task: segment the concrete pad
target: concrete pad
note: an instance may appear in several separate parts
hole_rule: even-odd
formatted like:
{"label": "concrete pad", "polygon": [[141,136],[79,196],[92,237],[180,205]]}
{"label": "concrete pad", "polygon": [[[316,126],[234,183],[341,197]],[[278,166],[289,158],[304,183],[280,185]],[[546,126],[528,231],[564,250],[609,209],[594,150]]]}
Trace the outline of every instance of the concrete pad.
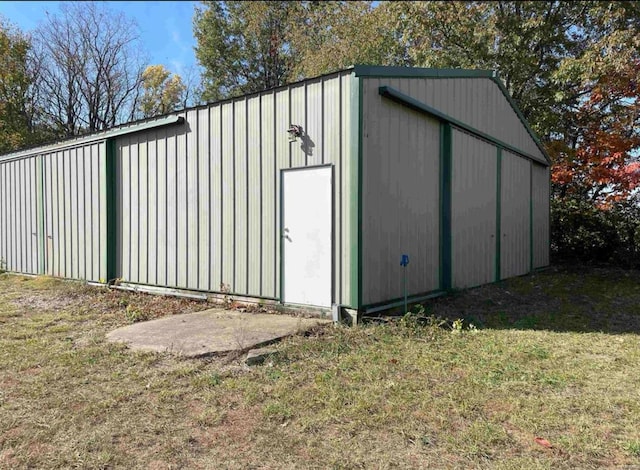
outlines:
{"label": "concrete pad", "polygon": [[299,318],[286,315],[240,313],[241,312],[218,309],[212,309],[204,311],[171,316],[149,321],[137,323],[116,329],[107,335],[108,342],[125,342],[132,350],[166,352],[172,352],[187,357],[195,357],[237,351],[242,351],[308,330],[314,326],[330,322],[331,320]]}

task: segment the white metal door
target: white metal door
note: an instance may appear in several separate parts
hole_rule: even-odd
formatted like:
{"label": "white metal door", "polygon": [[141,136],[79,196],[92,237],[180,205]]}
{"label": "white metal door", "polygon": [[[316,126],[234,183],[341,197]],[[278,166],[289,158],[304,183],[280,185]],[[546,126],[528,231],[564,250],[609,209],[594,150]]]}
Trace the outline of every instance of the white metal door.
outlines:
{"label": "white metal door", "polygon": [[332,261],[332,167],[321,167],[283,171],[283,233],[283,301],[287,303],[327,307],[331,307]]}

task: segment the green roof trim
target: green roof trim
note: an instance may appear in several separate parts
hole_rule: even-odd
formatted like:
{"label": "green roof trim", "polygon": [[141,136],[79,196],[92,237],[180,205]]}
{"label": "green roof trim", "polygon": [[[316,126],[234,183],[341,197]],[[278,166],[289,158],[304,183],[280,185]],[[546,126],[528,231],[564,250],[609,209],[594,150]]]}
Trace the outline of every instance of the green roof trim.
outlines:
{"label": "green roof trim", "polygon": [[496,70],[470,69],[446,69],[385,66],[353,65],[353,69],[356,76],[371,77],[406,78],[487,78],[493,81],[498,87],[543,155],[549,165],[551,161],[549,156],[536,133],[532,129],[524,116],[504,85]]}
{"label": "green roof trim", "polygon": [[128,123],[118,127],[81,136],[74,137],[54,143],[24,150],[0,156],[0,162],[16,160],[21,158],[30,157],[37,155],[72,147],[84,145],[94,142],[155,128],[176,124],[183,124],[185,121],[184,117],[177,115],[173,115],[165,117],[147,120],[137,123]]}
{"label": "green roof trim", "polygon": [[494,70],[452,69],[418,68],[410,67],[374,66],[360,65],[355,65],[353,68],[356,76],[367,77],[382,77],[405,78],[493,78],[495,74]]}
{"label": "green roof trim", "polygon": [[378,88],[380,95],[415,110],[432,116],[442,121],[447,122],[463,130],[479,137],[495,145],[531,160],[545,165],[540,159],[511,145],[466,124],[431,107],[389,86],[382,86]]}
{"label": "green roof trim", "polygon": [[531,137],[534,141],[536,145],[543,155],[549,165],[551,164],[551,160],[549,156],[536,133],[531,128],[528,123],[526,119],[497,74],[490,78],[498,87],[504,96],[507,100],[514,111],[517,115],[527,131]]}

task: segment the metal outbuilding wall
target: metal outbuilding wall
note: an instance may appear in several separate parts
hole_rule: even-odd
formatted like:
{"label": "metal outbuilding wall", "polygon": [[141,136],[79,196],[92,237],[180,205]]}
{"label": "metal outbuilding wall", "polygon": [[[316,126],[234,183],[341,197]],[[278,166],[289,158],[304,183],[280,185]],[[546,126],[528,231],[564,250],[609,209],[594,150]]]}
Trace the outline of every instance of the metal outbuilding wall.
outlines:
{"label": "metal outbuilding wall", "polygon": [[[417,300],[454,288],[465,288],[521,274],[549,264],[549,168],[542,149],[500,82],[488,71],[447,71],[357,66],[351,69],[260,93],[203,106],[38,148],[0,157],[0,255],[10,271],[104,282],[116,278],[130,284],[230,294],[275,300],[282,300],[281,170],[333,164],[333,302],[366,312],[395,305],[403,294],[401,254],[409,254],[407,294]],[[292,124],[303,126],[304,136],[291,143],[286,129]]]}
{"label": "metal outbuilding wall", "polygon": [[[214,292],[227,291],[236,295],[281,299],[280,236],[280,169],[334,164],[336,187],[334,209],[334,301],[355,306],[357,299],[353,288],[352,269],[356,263],[357,251],[351,249],[357,225],[357,209],[353,202],[357,195],[357,162],[353,152],[357,114],[353,112],[354,93],[357,104],[357,81],[350,72],[337,74],[270,91],[183,112],[185,124],[116,138],[117,208],[123,215],[117,229],[117,274],[126,282]],[[287,131],[290,124],[302,125],[307,136],[290,144]]]}
{"label": "metal outbuilding wall", "polygon": [[531,169],[532,173],[531,187],[532,191],[532,204],[533,234],[533,268],[548,266],[550,262],[550,242],[549,238],[550,234],[550,201],[549,168],[541,165],[533,164]]}
{"label": "metal outbuilding wall", "polygon": [[496,83],[486,78],[460,77],[454,78],[444,76],[440,78],[435,77],[397,78],[392,77],[366,78],[363,84],[366,96],[370,90],[374,96],[380,86],[388,86],[398,90],[425,104],[434,108],[445,114],[529,154],[541,163],[547,164],[544,156]]}
{"label": "metal outbuilding wall", "polygon": [[406,270],[409,280],[408,296],[416,301],[449,289],[472,287],[527,273],[535,268],[548,265],[548,208],[549,186],[546,156],[501,83],[494,75],[485,71],[468,71],[363,67],[355,70],[362,80],[362,258],[363,309],[375,311],[387,305],[400,305],[395,300],[402,295],[402,269],[399,262],[401,254],[409,254],[411,261]]}
{"label": "metal outbuilding wall", "polygon": [[440,126],[438,121],[381,99],[374,80],[365,80],[363,84],[363,155],[362,220],[362,249],[363,257],[362,302],[367,305],[403,297],[403,269],[400,265],[401,254],[410,254],[407,289],[410,296],[437,289],[439,284],[439,175],[440,169],[439,154]]}
{"label": "metal outbuilding wall", "polygon": [[489,283],[495,280],[497,196],[497,151],[496,146],[454,128],[452,142],[452,271],[453,277],[452,284],[454,288],[464,288]]}
{"label": "metal outbuilding wall", "polygon": [[19,273],[34,274],[39,273],[41,252],[38,235],[41,230],[39,226],[39,218],[38,195],[40,190],[39,173],[38,168],[40,160],[36,156],[5,162],[0,162],[0,227],[0,262],[5,264],[0,268]]}
{"label": "metal outbuilding wall", "polygon": [[501,255],[501,278],[503,279],[524,274],[531,270],[531,197],[531,162],[506,150],[502,154],[501,183]]}
{"label": "metal outbuilding wall", "polygon": [[105,141],[85,144],[87,145],[63,149],[41,155],[43,166],[45,249],[45,271],[47,275],[98,282],[106,282],[106,269],[104,251],[106,244],[106,210],[104,171],[105,167]]}

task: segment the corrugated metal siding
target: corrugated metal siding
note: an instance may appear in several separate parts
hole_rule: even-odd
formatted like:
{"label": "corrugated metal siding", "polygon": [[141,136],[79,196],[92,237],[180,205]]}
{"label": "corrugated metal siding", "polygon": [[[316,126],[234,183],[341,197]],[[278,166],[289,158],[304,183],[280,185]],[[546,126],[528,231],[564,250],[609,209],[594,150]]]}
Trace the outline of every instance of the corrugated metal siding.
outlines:
{"label": "corrugated metal siding", "polygon": [[506,278],[524,274],[530,271],[530,254],[531,234],[530,230],[531,176],[531,162],[507,151],[502,151],[501,195],[501,229],[502,233],[501,246],[501,278]]}
{"label": "corrugated metal siding", "polygon": [[549,253],[550,247],[550,242],[549,238],[550,232],[549,224],[550,220],[550,207],[549,168],[536,164],[532,164],[532,171],[533,235],[533,267],[537,268],[550,265]]}
{"label": "corrugated metal siding", "polygon": [[509,103],[496,84],[487,78],[382,78],[380,79],[366,79],[366,81],[375,80],[380,86],[385,85],[392,87],[460,121],[532,155],[542,162],[546,162],[545,158]]}
{"label": "corrugated metal siding", "polygon": [[497,150],[495,146],[463,132],[454,129],[452,133],[452,273],[453,277],[452,284],[454,288],[467,288],[491,282],[495,279],[497,188]]}
{"label": "corrugated metal siding", "polygon": [[41,231],[38,227],[38,214],[37,189],[39,173],[37,157],[32,157],[4,163],[0,163],[0,223],[3,228],[0,235],[0,260],[5,268],[10,271],[31,274],[39,274],[39,245],[38,236]]}
{"label": "corrugated metal siding", "polygon": [[[440,127],[438,121],[381,98],[377,91],[377,87],[388,80],[365,79],[363,85],[363,119],[362,244],[363,303],[367,305],[398,298],[403,295],[402,268],[400,262],[402,254],[409,254],[407,291],[409,295],[424,293],[439,288],[439,140]],[[423,81],[409,82],[410,93],[418,94],[417,88],[425,86]]]}
{"label": "corrugated metal siding", "polygon": [[45,245],[45,271],[48,275],[99,282],[106,279],[106,267],[102,253],[106,243],[106,226],[103,214],[105,205],[104,181],[102,176],[105,166],[105,146],[104,141],[81,147],[67,149],[42,155],[43,168]]}
{"label": "corrugated metal siding", "polygon": [[[291,87],[242,98],[180,113],[185,119],[185,124],[116,138],[119,207],[123,217],[118,229],[119,275],[128,282],[209,291],[227,290],[233,294],[272,298],[280,298],[280,169],[334,163],[337,188],[335,196],[335,233],[343,235],[335,240],[335,301],[343,303],[352,301],[349,274],[352,267],[350,228],[357,221],[351,203],[358,191],[348,180],[357,170],[351,148],[350,133],[357,115],[351,115],[351,73],[321,78]],[[289,144],[287,130],[290,124],[302,125],[306,137]]]}

